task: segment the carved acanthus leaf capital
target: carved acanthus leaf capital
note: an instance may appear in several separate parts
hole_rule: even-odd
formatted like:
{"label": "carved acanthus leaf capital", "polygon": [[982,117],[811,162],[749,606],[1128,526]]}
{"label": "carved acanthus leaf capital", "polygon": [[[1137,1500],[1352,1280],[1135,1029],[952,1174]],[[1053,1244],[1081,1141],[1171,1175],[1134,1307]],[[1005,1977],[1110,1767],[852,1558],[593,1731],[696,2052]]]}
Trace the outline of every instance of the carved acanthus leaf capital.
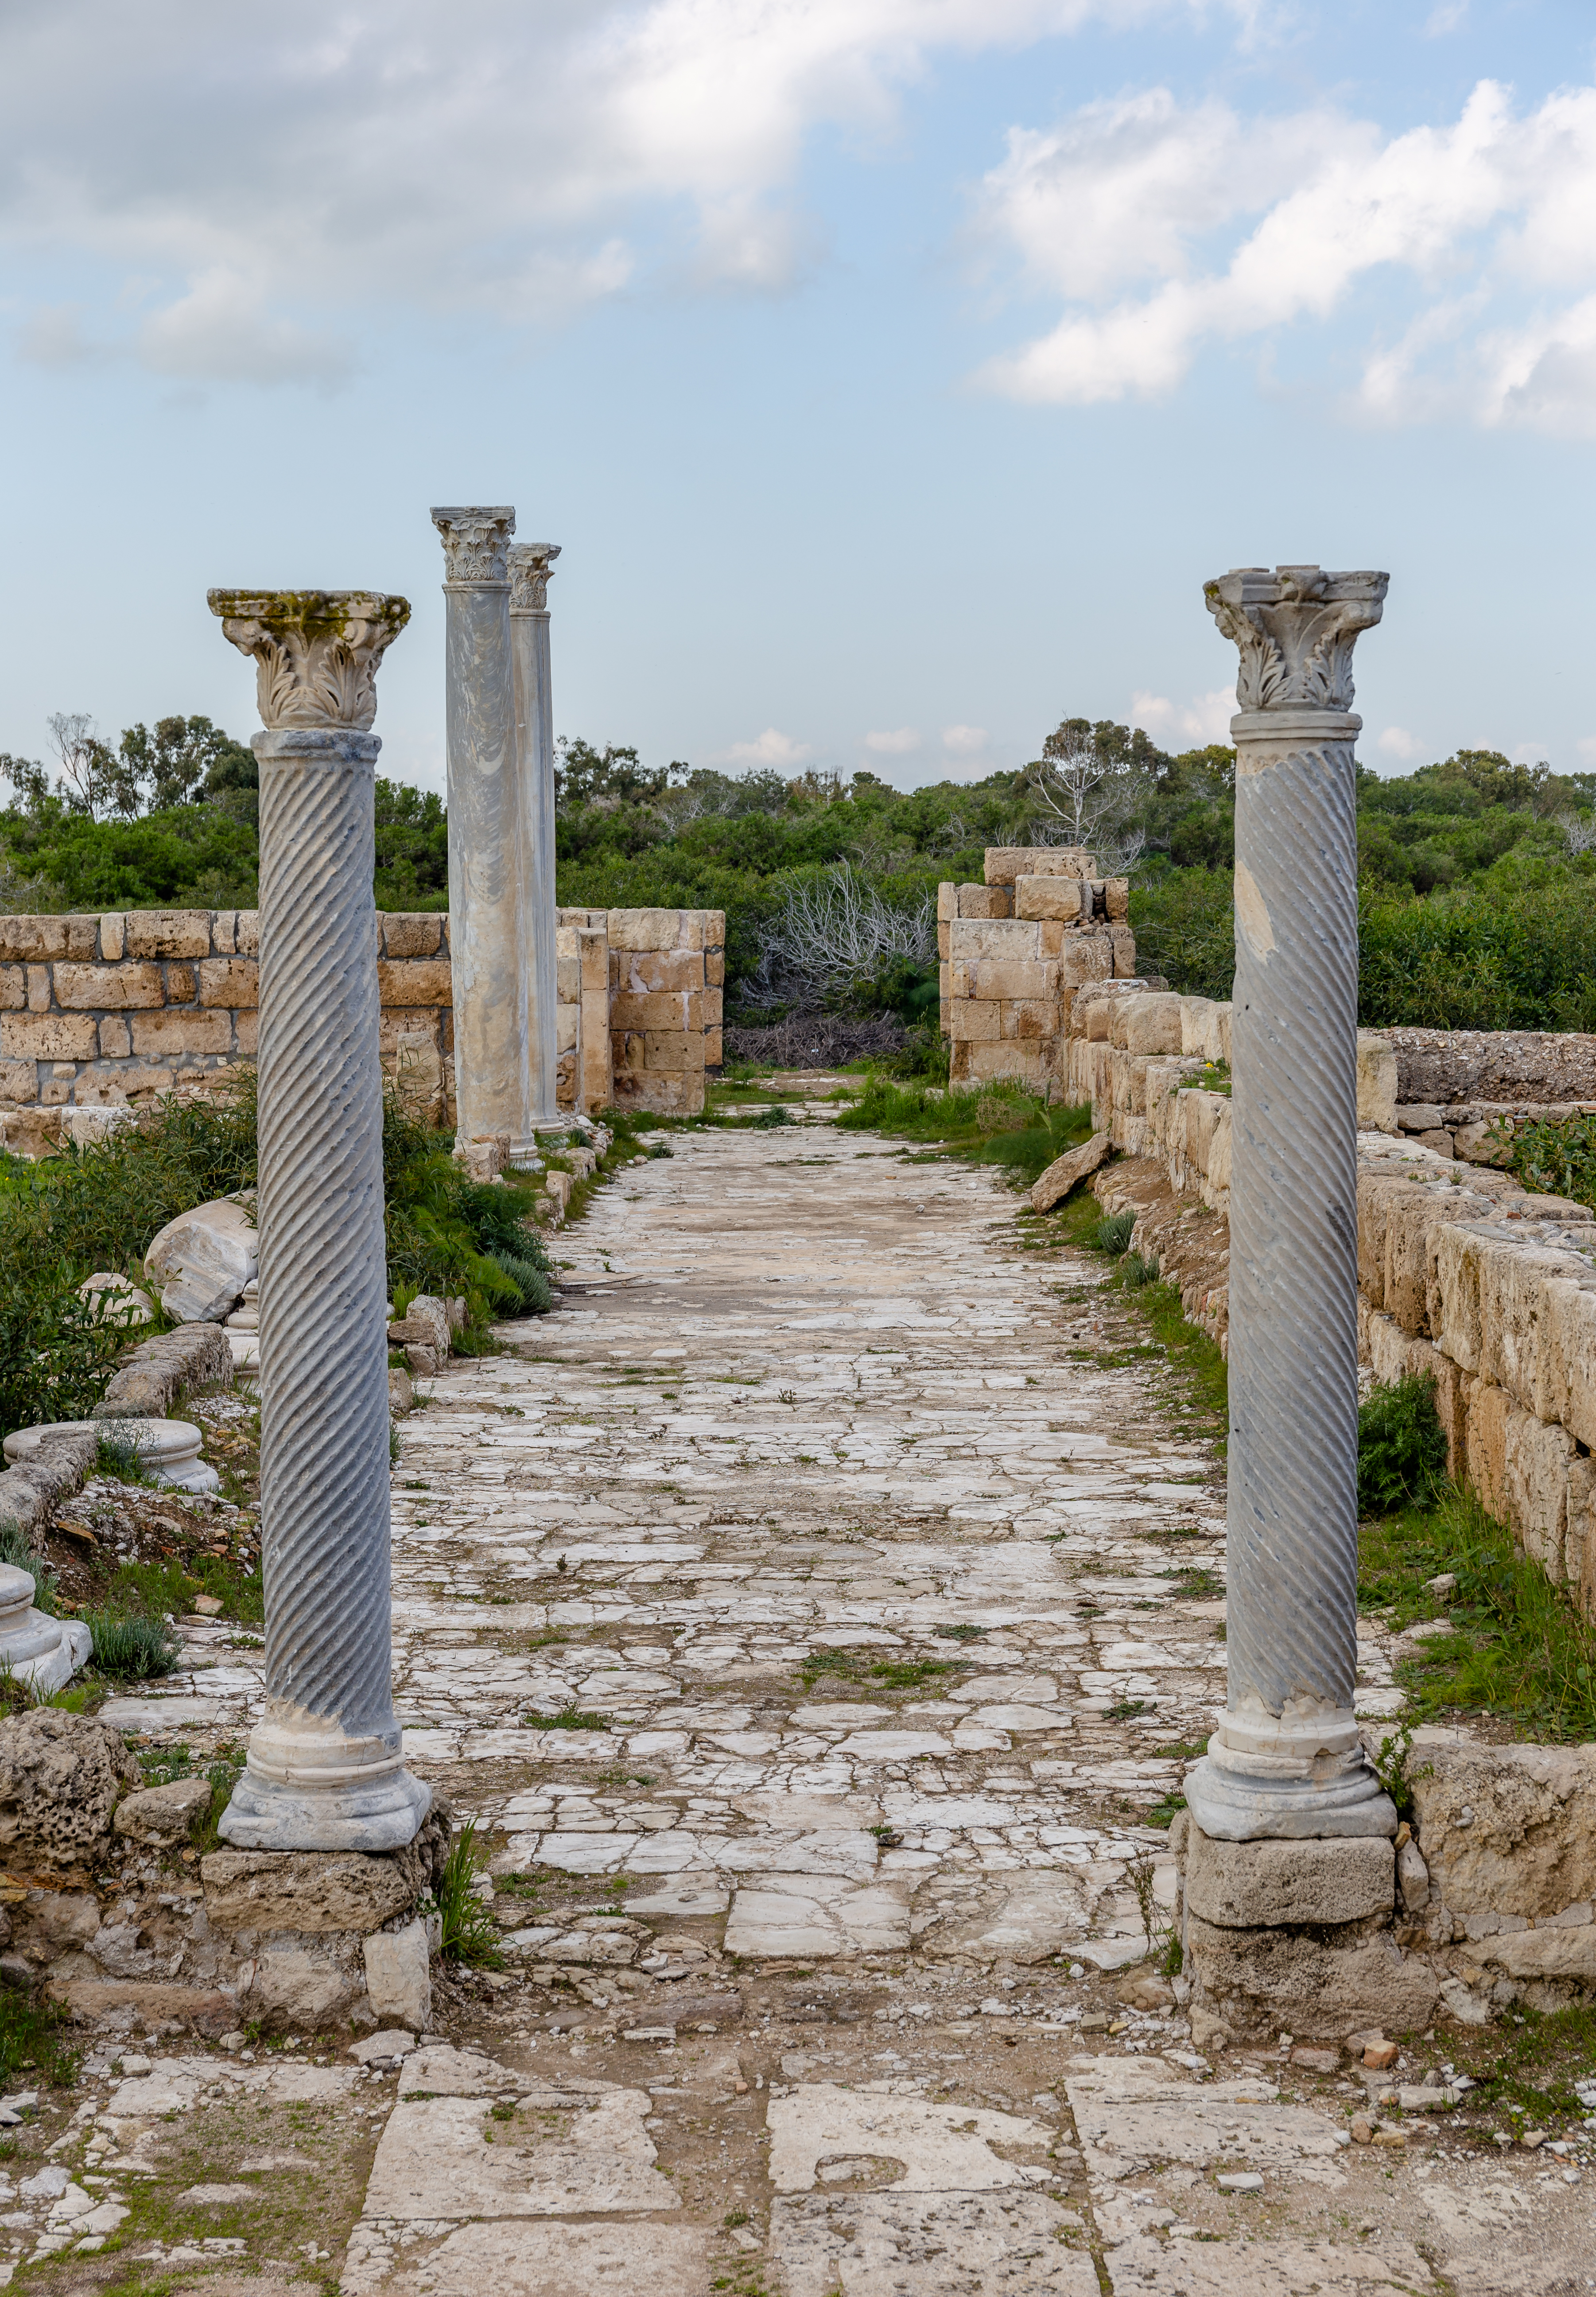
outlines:
{"label": "carved acanthus leaf capital", "polygon": [[229,641],[257,663],[258,704],[263,727],[269,730],[339,728],[368,730],[376,713],[375,672],[385,650],[410,620],[410,604],[400,596],[352,591],[257,591],[211,589],[207,600]]}
{"label": "carved acanthus leaf capital", "polygon": [[446,582],[473,586],[502,583],[506,580],[506,550],[516,523],[513,506],[478,506],[433,507],[430,515],[441,537],[446,560]]}
{"label": "carved acanthus leaf capital", "polygon": [[1307,707],[1347,712],[1354,699],[1351,661],[1357,636],[1380,621],[1389,578],[1386,572],[1364,571],[1332,573],[1315,566],[1285,566],[1275,569],[1238,569],[1205,585],[1205,598],[1222,632],[1236,643],[1241,655],[1236,696],[1242,712]]}
{"label": "carved acanthus leaf capital", "polygon": [[547,605],[547,584],[553,574],[553,561],[561,555],[561,546],[545,543],[512,545],[507,555],[511,589],[510,605],[512,613],[546,612]]}

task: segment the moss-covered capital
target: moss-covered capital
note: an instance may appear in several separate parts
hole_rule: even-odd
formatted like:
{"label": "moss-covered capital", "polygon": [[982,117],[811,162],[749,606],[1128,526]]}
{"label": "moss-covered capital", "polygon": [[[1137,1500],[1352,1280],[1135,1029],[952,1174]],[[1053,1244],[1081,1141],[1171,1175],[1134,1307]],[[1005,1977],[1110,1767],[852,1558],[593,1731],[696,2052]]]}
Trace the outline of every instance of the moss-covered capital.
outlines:
{"label": "moss-covered capital", "polygon": [[385,650],[409,621],[410,604],[399,596],[356,591],[284,591],[211,589],[207,600],[229,641],[257,662],[259,711],[265,729],[347,728],[363,731],[371,729],[376,712],[375,672]]}

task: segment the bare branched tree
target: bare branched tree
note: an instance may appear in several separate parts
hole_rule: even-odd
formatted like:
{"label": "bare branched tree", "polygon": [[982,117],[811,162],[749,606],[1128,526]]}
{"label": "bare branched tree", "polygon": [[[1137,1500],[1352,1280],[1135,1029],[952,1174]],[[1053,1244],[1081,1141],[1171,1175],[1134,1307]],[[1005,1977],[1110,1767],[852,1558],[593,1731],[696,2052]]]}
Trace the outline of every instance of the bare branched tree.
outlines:
{"label": "bare branched tree", "polygon": [[130,817],[139,811],[140,796],[137,770],[119,756],[95,733],[93,719],[86,713],[54,712],[46,720],[47,731],[61,770],[56,786],[70,809],[96,820],[111,811]]}
{"label": "bare branched tree", "polygon": [[903,908],[885,902],[851,864],[842,861],[816,877],[786,885],[779,908],[764,934],[759,968],[744,995],[753,1006],[794,1004],[805,1010],[819,1010],[871,982],[896,959],[924,966],[934,959],[937,951],[934,895],[927,891]]}
{"label": "bare branched tree", "polygon": [[1028,772],[1036,803],[1028,832],[1039,844],[1079,846],[1090,850],[1103,875],[1125,875],[1144,849],[1145,832],[1133,819],[1148,794],[1148,778],[1143,767],[1104,752],[1092,729],[1084,720],[1065,720],[1044,742],[1042,757]]}
{"label": "bare branched tree", "polygon": [[1596,849],[1596,813],[1584,817],[1570,809],[1558,816],[1558,824],[1563,834],[1568,852],[1573,857]]}

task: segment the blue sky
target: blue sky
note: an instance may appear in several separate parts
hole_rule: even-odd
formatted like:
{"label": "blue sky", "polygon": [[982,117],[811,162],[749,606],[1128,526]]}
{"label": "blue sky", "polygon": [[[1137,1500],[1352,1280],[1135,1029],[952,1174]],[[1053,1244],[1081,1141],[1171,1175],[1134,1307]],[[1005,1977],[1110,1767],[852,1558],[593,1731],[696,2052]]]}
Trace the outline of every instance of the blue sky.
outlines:
{"label": "blue sky", "polygon": [[1358,648],[1365,762],[1396,772],[1467,743],[1596,767],[1596,703],[1582,673],[1596,600],[1590,539],[1596,432],[1596,17],[1567,0],[409,0],[220,12],[193,0],[13,0],[0,21],[0,352],[6,528],[0,748],[41,756],[48,712],[88,710],[106,731],[180,710],[252,729],[251,676],[204,607],[209,585],[370,586],[404,592],[416,611],[378,679],[387,771],[442,786],[441,566],[432,502],[514,502],[520,537],[564,546],[552,596],[557,729],[696,763],[872,768],[901,785],[1022,763],[1062,714],[1133,720],[1174,747],[1222,735],[1234,662],[1202,608],[1201,581],[1233,564],[1311,560],[1390,570],[1386,622]]}

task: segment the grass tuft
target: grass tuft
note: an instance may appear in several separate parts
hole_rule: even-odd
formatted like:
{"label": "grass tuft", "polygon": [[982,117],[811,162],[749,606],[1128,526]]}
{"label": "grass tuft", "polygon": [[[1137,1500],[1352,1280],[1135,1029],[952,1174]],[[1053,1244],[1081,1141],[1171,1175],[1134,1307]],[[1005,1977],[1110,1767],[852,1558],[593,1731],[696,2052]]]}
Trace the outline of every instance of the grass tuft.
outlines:
{"label": "grass tuft", "polygon": [[1447,1442],[1437,1415],[1433,1374],[1408,1374],[1394,1383],[1377,1383],[1358,1412],[1358,1505],[1361,1515],[1378,1516],[1431,1502],[1446,1483]]}
{"label": "grass tuft", "polygon": [[162,1624],[147,1618],[122,1617],[102,1610],[85,1614],[93,1639],[93,1661],[101,1673],[116,1680],[143,1680],[171,1673],[181,1646]]}
{"label": "grass tuft", "polygon": [[444,1959],[479,1968],[501,1968],[504,1958],[498,1946],[498,1931],[488,1905],[477,1890],[479,1866],[475,1820],[462,1824],[448,1854],[435,1895],[441,1931],[440,1954]]}

